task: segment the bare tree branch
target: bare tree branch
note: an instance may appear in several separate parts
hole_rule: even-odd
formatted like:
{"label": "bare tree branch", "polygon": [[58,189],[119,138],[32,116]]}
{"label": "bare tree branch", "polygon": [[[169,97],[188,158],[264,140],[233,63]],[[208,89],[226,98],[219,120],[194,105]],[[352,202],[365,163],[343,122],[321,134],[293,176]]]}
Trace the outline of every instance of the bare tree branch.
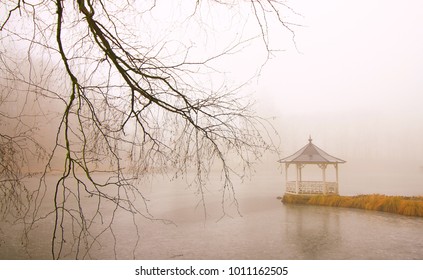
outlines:
{"label": "bare tree branch", "polygon": [[[207,179],[213,167],[219,167],[223,179],[221,183],[221,207],[223,216],[227,215],[227,205],[234,205],[238,210],[238,203],[231,176],[243,177],[257,160],[267,151],[278,152],[273,140],[274,131],[269,121],[254,114],[253,103],[242,93],[243,81],[232,87],[220,65],[226,58],[236,55],[258,39],[263,42],[267,60],[273,50],[270,31],[275,21],[294,38],[293,25],[284,21],[284,12],[293,13],[283,1],[147,1],[141,3],[130,1],[83,0],[71,1],[55,0],[32,4],[25,1],[9,1],[5,16],[0,23],[0,60],[3,73],[0,106],[10,102],[22,103],[19,111],[15,114],[1,106],[0,121],[11,119],[22,129],[0,133],[0,200],[10,202],[1,206],[3,218],[10,215],[22,221],[25,227],[23,239],[29,242],[31,233],[40,222],[52,223],[51,253],[53,258],[91,258],[92,249],[101,245],[103,238],[110,238],[116,259],[118,240],[115,229],[118,218],[125,214],[130,215],[136,237],[133,254],[136,259],[136,247],[140,241],[140,219],[171,223],[154,217],[149,211],[148,202],[142,191],[142,179],[156,174],[173,172],[174,176],[186,176],[198,197],[198,204],[207,220]],[[37,188],[31,189],[25,185],[22,167],[31,164],[23,159],[29,155],[42,155],[38,162],[43,166]],[[224,27],[225,35],[210,21],[213,11],[226,11],[230,20],[234,15],[244,23],[229,22],[229,27]],[[177,5],[168,27],[161,30],[157,23],[157,16],[170,10],[163,5]],[[239,25],[246,29],[250,18],[242,14],[247,10],[255,20],[257,31],[231,30]],[[37,104],[37,121],[29,121],[30,104]],[[192,38],[182,31],[193,30],[205,38]],[[34,132],[43,129],[53,135],[46,139]],[[59,172],[54,183],[50,179],[54,170]],[[240,160],[235,166],[229,161],[233,156]],[[9,52],[11,47],[19,49],[17,53]],[[191,170],[196,176],[188,177]]]}

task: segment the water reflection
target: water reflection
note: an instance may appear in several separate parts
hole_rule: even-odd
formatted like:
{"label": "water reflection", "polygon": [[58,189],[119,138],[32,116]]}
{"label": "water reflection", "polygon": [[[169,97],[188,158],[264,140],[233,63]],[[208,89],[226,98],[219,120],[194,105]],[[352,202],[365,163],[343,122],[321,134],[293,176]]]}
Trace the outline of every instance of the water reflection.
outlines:
{"label": "water reflection", "polygon": [[423,229],[423,222],[422,218],[407,217],[385,213],[360,210],[312,206],[285,205],[285,219],[290,221],[286,227],[287,242],[291,242],[298,254],[298,259],[423,259],[423,237],[421,233]]}
{"label": "water reflection", "polygon": [[298,258],[303,259],[313,259],[330,258],[331,252],[337,252],[342,241],[342,237],[340,233],[340,228],[339,215],[335,212],[328,213],[319,207],[312,207],[307,209],[308,206],[294,205],[286,205],[284,218],[287,222],[285,228],[285,234],[288,238],[287,242],[294,244],[295,248],[298,252]]}

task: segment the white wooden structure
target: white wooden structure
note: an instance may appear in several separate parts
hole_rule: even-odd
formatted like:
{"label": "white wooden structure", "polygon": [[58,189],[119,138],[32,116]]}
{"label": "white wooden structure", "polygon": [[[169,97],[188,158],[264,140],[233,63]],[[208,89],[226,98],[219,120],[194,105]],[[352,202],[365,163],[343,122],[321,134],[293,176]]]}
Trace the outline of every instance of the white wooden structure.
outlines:
{"label": "white wooden structure", "polygon": [[[309,143],[291,156],[279,160],[280,163],[285,163],[285,178],[286,194],[305,194],[310,195],[325,194],[323,195],[332,194],[339,194],[338,177],[338,164],[347,162],[344,160],[331,156],[312,143],[312,140],[310,136]],[[316,165],[321,169],[322,179],[321,181],[304,181],[302,171],[308,165]],[[289,181],[288,177],[289,173],[288,172],[291,165],[296,165],[296,181]],[[335,169],[335,180],[331,181],[327,179],[327,167],[332,165]]]}

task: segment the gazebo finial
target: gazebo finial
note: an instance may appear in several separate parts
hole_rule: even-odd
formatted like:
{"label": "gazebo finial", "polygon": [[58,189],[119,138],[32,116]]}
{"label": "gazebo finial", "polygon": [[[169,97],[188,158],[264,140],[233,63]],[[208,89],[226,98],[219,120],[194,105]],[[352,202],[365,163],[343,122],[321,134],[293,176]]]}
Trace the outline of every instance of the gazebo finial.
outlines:
{"label": "gazebo finial", "polygon": [[309,135],[309,139],[308,140],[310,144],[312,141],[311,135]]}

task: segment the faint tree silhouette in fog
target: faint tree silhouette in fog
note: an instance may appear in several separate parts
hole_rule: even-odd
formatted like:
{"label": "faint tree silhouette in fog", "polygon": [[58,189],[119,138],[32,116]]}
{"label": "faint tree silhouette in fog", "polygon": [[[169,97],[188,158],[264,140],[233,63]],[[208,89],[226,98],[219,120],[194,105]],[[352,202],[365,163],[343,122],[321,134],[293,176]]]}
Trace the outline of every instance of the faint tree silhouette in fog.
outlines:
{"label": "faint tree silhouette in fog", "polygon": [[[188,176],[206,216],[205,183],[212,167],[218,167],[222,175],[222,210],[224,215],[228,199],[237,206],[231,175],[242,176],[266,150],[276,150],[271,137],[272,129],[268,122],[255,114],[251,104],[241,92],[242,84],[232,85],[220,68],[220,63],[252,44],[260,43],[264,52],[262,64],[272,55],[271,30],[273,23],[293,36],[291,25],[283,19],[283,13],[293,14],[283,1],[144,1],[116,1],[94,0],[62,1],[32,1],[14,0],[2,4],[0,48],[1,75],[0,124],[13,120],[0,134],[1,178],[0,189],[2,204],[1,213],[4,217],[18,213],[28,235],[37,223],[48,221],[52,223],[51,253],[53,258],[90,258],[90,252],[107,234],[116,243],[114,225],[120,213],[129,213],[132,217],[134,231],[137,237],[133,254],[140,238],[138,217],[156,219],[149,214],[147,202],[138,186],[139,179],[156,173],[173,172],[174,176]],[[22,177],[29,173],[22,172],[31,155],[45,155],[43,171],[36,190],[27,188]],[[55,131],[51,139],[41,141],[37,133],[38,127],[44,121],[45,131]],[[53,183],[48,179],[51,169],[60,170],[59,179]],[[215,28],[213,24],[219,25],[222,12],[229,27]],[[236,155],[238,162],[231,164],[228,158]],[[162,13],[170,12],[169,17],[156,18]],[[9,109],[15,102],[19,108],[13,112]],[[38,116],[38,121],[34,122],[28,112]],[[52,207],[42,207],[50,198]],[[189,170],[194,170],[195,176],[189,177]],[[257,30],[247,31],[253,24]],[[172,7],[163,7],[163,2]]]}

